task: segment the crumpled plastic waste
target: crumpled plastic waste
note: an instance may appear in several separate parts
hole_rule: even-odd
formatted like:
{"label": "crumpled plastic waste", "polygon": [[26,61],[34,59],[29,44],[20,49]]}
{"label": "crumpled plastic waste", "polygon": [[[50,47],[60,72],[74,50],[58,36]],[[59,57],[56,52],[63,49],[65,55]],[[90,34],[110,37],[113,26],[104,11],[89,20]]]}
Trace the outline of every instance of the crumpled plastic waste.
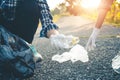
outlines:
{"label": "crumpled plastic waste", "polygon": [[58,54],[53,56],[52,59],[53,61],[57,61],[57,62],[61,63],[71,60],[73,63],[77,61],[88,62],[89,60],[88,53],[83,46],[82,46],[78,44],[74,46],[69,52],[65,52],[60,55]]}
{"label": "crumpled plastic waste", "polygon": [[114,71],[120,74],[120,51],[112,60],[112,67]]}
{"label": "crumpled plastic waste", "polygon": [[50,40],[52,45],[57,48],[62,48],[66,49],[71,48],[79,42],[79,38],[71,35],[57,34],[59,35],[51,35]]}

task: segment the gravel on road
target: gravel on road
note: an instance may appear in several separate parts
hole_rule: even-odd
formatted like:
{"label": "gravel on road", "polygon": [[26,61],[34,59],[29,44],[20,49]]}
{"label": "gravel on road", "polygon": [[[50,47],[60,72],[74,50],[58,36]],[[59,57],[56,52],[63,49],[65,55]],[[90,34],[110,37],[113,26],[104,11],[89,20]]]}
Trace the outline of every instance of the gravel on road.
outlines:
{"label": "gravel on road", "polygon": [[[59,63],[51,60],[52,56],[56,54],[61,54],[66,51],[68,51],[69,50],[61,49],[56,49],[52,46],[51,45],[49,39],[43,38],[39,38],[39,30],[41,29],[38,29],[38,31],[35,36],[33,43],[36,47],[38,51],[43,57],[44,58],[42,62],[37,64],[37,68],[35,71],[35,75],[32,77],[25,80],[120,80],[120,74],[115,73],[111,65],[112,60],[117,54],[120,50],[120,38],[116,38],[117,35],[120,34],[120,28],[116,28],[111,26],[105,25],[103,25],[103,27],[101,30],[100,36],[98,38],[96,42],[97,47],[96,47],[94,51],[92,51],[88,52],[89,58],[90,59],[89,61],[84,63],[80,61],[73,63],[70,61],[68,61],[63,63]],[[86,20],[83,25],[83,21],[80,25],[80,23],[81,22],[76,19],[80,18],[82,21],[83,19],[79,17],[74,17],[73,16],[74,19],[71,17],[65,17],[61,19],[56,23],[60,26],[65,25],[63,26],[65,27],[61,27],[60,32],[64,33],[65,34],[71,34],[80,37],[80,41],[79,44],[85,47],[85,43],[86,44],[92,30],[94,26],[93,22],[91,21],[88,23],[93,23],[91,24],[85,25],[87,22]],[[67,22],[67,19],[68,21],[70,20],[78,22],[79,22],[78,26],[77,24],[74,25],[75,22],[71,23],[73,24],[71,26],[69,22]],[[64,22],[64,20],[66,21],[67,23]],[[66,24],[67,26],[66,28],[65,26]],[[83,26],[81,26],[82,23]]]}

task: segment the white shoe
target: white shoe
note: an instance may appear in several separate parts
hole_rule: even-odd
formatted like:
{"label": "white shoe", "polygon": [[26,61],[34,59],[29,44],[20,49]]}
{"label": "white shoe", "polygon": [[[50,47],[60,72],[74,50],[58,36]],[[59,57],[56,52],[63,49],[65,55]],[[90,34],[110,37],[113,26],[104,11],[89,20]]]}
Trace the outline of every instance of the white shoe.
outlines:
{"label": "white shoe", "polygon": [[32,45],[30,45],[30,47],[33,52],[34,58],[36,62],[40,62],[44,59],[43,58],[40,53],[37,52],[36,48]]}
{"label": "white shoe", "polygon": [[37,62],[41,62],[43,59],[43,57],[39,54],[41,53],[35,53],[34,56],[35,61]]}

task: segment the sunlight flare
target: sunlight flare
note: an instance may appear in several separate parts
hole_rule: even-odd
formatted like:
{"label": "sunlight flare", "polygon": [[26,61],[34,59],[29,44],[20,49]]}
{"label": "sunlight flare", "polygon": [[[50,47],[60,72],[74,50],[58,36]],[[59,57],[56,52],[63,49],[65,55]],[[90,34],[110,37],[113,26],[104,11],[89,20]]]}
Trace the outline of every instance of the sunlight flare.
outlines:
{"label": "sunlight flare", "polygon": [[120,3],[120,0],[117,0],[118,3]]}
{"label": "sunlight flare", "polygon": [[57,8],[56,7],[57,5],[65,1],[63,0],[47,0],[48,4],[50,8],[51,9]]}
{"label": "sunlight flare", "polygon": [[82,0],[81,5],[83,8],[97,8],[99,6],[100,0]]}

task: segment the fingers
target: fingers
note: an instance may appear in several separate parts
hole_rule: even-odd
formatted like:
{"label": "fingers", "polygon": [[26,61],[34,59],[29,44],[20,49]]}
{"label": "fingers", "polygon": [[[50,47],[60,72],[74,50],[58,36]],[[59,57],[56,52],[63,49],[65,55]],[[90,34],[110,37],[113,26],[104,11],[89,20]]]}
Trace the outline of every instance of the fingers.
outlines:
{"label": "fingers", "polygon": [[96,46],[95,41],[94,39],[90,38],[87,43],[86,48],[87,51],[91,51],[95,49]]}
{"label": "fingers", "polygon": [[91,51],[95,49],[95,46],[91,45],[87,46],[86,45],[86,50],[89,51]]}
{"label": "fingers", "polygon": [[86,45],[86,50],[89,51],[91,50],[91,46],[92,42],[91,44],[92,39],[90,37]]}

